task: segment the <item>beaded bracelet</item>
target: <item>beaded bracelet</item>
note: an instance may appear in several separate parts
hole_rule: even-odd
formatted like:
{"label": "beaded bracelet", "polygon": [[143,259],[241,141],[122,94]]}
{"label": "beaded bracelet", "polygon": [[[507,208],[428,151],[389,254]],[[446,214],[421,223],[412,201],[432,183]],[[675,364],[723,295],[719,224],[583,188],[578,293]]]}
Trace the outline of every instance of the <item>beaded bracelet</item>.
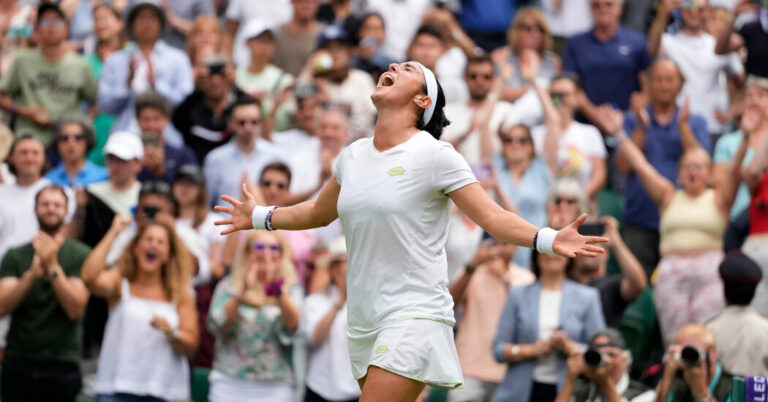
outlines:
{"label": "beaded bracelet", "polygon": [[272,224],[272,219],[274,212],[278,207],[275,206],[270,210],[265,218],[265,226],[266,230],[271,231],[272,231],[276,230]]}

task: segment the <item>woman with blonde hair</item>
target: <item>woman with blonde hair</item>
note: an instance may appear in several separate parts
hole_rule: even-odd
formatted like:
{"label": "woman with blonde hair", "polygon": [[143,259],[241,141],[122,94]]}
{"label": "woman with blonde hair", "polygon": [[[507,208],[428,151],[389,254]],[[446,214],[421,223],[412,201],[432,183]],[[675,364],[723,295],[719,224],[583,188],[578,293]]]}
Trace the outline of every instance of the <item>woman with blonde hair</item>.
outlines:
{"label": "woman with blonde hair", "polygon": [[223,278],[215,289],[208,317],[208,328],[216,338],[213,367],[210,377],[210,387],[209,401],[272,401],[293,399],[294,373],[284,352],[291,344],[292,335],[299,323],[299,306],[302,296],[301,287],[297,284],[295,272],[287,242],[279,233],[256,231],[248,234],[246,240],[238,247],[231,273]]}
{"label": "woman with blonde hair", "polygon": [[215,16],[209,15],[201,15],[195,19],[193,23],[187,39],[187,53],[193,66],[202,61],[201,55],[201,49],[207,48],[213,50],[213,53],[220,53],[222,32],[219,22]]}
{"label": "woman with blonde hair", "polygon": [[196,309],[189,287],[193,263],[191,257],[171,226],[155,221],[150,223],[140,229],[115,265],[116,269],[103,270],[105,258],[117,235],[131,224],[131,217],[116,216],[108,232],[94,249],[83,265],[81,277],[93,294],[106,299],[110,308],[94,386],[99,402],[127,401],[139,398],[173,400],[190,399],[189,383],[190,377],[187,358],[196,352],[199,340]]}
{"label": "woman with blonde hair", "polygon": [[562,61],[552,50],[552,37],[545,17],[539,9],[534,7],[526,7],[518,10],[508,30],[508,46],[497,49],[493,54],[493,59],[498,63],[510,63],[515,67],[512,75],[506,84],[506,88],[501,95],[502,100],[514,102],[524,95],[530,88],[529,80],[522,75],[520,67],[532,51],[537,54],[541,61],[535,75],[538,84],[547,88],[553,78],[562,71]]}

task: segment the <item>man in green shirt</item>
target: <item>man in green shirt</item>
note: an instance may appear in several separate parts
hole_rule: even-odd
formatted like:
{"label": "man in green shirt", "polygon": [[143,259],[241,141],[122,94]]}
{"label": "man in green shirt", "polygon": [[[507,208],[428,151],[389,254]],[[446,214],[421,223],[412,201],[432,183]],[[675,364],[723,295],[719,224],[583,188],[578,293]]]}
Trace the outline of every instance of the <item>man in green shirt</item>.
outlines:
{"label": "man in green shirt", "polygon": [[33,400],[38,401],[74,401],[81,387],[79,364],[81,345],[82,316],[89,294],[79,275],[80,269],[90,250],[87,246],[79,242],[65,238],[64,220],[67,214],[67,198],[63,189],[55,184],[40,189],[35,198],[35,213],[39,222],[40,232],[32,242],[9,250],[0,264],[0,317],[11,314],[11,319],[2,371],[2,393],[0,397],[3,401]]}
{"label": "man in green shirt", "polygon": [[81,101],[95,102],[97,93],[98,85],[88,64],[84,59],[66,49],[65,44],[68,33],[67,21],[64,14],[55,4],[45,3],[38,8],[36,31],[39,42],[39,48],[18,52],[5,74],[0,81],[0,107],[17,114],[15,133],[30,133],[38,136],[47,148],[52,142],[51,124],[65,116],[80,113]]}

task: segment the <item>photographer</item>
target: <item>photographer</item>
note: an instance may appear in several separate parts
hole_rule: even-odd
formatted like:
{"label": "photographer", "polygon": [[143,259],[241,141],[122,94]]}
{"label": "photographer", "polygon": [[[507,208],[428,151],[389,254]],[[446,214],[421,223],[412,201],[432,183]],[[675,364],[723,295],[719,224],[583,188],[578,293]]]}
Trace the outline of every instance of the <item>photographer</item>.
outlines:
{"label": "photographer", "polygon": [[733,375],[724,370],[718,361],[714,335],[704,326],[699,324],[690,324],[681,328],[677,333],[674,344],[669,347],[667,354],[663,377],[657,388],[656,402],[728,401],[731,390]]}
{"label": "photographer", "polygon": [[568,368],[566,379],[555,402],[564,402],[568,401],[579,402],[605,401],[612,402],[624,401],[631,402],[649,402],[653,400],[654,392],[642,384],[629,379],[628,370],[631,364],[631,356],[620,332],[611,328],[596,333],[593,337],[586,352],[573,354],[568,360],[567,364]]}

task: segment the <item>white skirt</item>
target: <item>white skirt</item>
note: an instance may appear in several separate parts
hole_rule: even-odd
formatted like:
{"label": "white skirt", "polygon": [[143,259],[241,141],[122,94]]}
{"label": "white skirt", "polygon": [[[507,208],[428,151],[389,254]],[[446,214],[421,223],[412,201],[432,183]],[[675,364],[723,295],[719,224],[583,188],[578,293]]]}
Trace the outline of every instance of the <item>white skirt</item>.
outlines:
{"label": "white skirt", "polygon": [[460,387],[464,381],[454,342],[452,327],[445,323],[428,319],[407,319],[391,323],[371,331],[362,331],[348,327],[349,350],[353,374],[356,380],[366,376],[369,366],[375,366],[407,378],[425,383],[434,387],[452,389]]}

